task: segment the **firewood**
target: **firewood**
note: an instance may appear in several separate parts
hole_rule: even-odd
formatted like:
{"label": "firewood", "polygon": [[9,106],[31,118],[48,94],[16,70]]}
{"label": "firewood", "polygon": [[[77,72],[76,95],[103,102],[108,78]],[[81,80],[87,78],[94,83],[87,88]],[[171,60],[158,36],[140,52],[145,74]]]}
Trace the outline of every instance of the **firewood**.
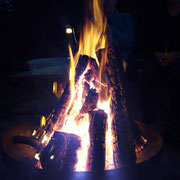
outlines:
{"label": "firewood", "polygon": [[90,68],[86,74],[85,73],[85,78],[87,82],[90,82],[93,76],[93,70],[91,69]]}
{"label": "firewood", "polygon": [[80,141],[81,143],[80,137],[77,136],[73,134],[71,134],[60,132],[55,132],[49,143],[43,150],[40,155],[40,161],[43,168],[44,169],[48,171],[52,171],[56,172],[59,171],[74,170],[74,167],[77,162],[76,152],[79,147],[81,146]]}
{"label": "firewood", "polygon": [[107,125],[107,114],[102,110],[97,110],[99,111],[94,111],[90,112],[90,120],[91,118],[90,127],[90,148],[89,165],[93,172],[94,171],[103,171],[105,167],[105,137]]}
{"label": "firewood", "polygon": [[87,67],[89,61],[92,61],[93,59],[85,55],[81,56],[80,57],[78,63],[76,67],[76,74],[75,81],[76,83],[79,79],[79,78],[83,73]]}
{"label": "firewood", "polygon": [[126,166],[134,164],[136,160],[135,150],[134,137],[131,126],[131,120],[129,115],[128,114],[127,106],[125,98],[125,91],[123,88],[124,83],[123,85],[122,77],[120,80],[120,75],[118,61],[122,61],[118,59],[117,60],[116,55],[114,49],[111,45],[108,49],[108,58],[106,68],[107,78],[108,76],[109,87],[111,88],[112,94],[111,110],[114,114],[113,122],[112,126],[112,130],[114,137],[113,144],[114,142],[114,159],[115,167]]}
{"label": "firewood", "polygon": [[[86,82],[85,81],[83,88],[83,92],[82,97],[83,101],[85,101],[86,96],[88,93],[90,89],[90,85]],[[83,102],[83,103],[84,103],[85,102]]]}
{"label": "firewood", "polygon": [[92,111],[97,107],[98,97],[98,95],[95,89],[90,89],[87,96],[86,97],[85,101],[82,108],[81,107],[80,113],[84,114],[85,113]]}
{"label": "firewood", "polygon": [[[58,103],[55,109],[55,110],[47,120],[46,122],[47,122],[45,127],[44,130],[46,130],[47,133],[50,134],[53,132],[55,124],[57,128],[61,128],[64,122],[64,116],[67,108],[70,102],[71,95],[70,92],[70,88],[69,83],[68,83],[65,88],[61,98]],[[76,72],[75,81],[75,85],[78,82],[79,78],[87,67],[88,63],[90,60],[93,61],[88,56],[84,55],[85,56],[80,56],[78,63],[76,67]],[[38,137],[40,132],[38,130],[37,135]]]}

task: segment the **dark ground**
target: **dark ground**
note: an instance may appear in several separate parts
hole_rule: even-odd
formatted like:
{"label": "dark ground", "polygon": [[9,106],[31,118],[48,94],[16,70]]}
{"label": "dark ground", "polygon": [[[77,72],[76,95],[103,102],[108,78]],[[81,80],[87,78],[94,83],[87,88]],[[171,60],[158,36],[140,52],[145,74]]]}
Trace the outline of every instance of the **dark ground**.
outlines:
{"label": "dark ground", "polygon": [[[1,25],[0,36],[0,46],[1,50],[0,59],[0,69],[1,67],[0,76],[0,140],[1,140],[3,133],[12,127],[29,120],[39,121],[41,115],[47,115],[53,108],[57,101],[56,97],[51,93],[52,87],[51,87],[54,76],[49,82],[46,77],[38,77],[26,79],[16,79],[10,78],[10,75],[19,72],[24,71],[29,69],[26,62],[31,59],[49,57],[63,57],[67,55],[65,48],[67,44],[64,31],[67,24],[76,24],[78,17],[75,22],[72,18],[75,14],[71,14],[73,7],[79,7],[77,2],[70,6],[71,10],[68,7],[70,0],[66,1],[59,1],[53,0],[50,6],[43,1],[17,1],[13,1],[13,5],[10,11],[1,11],[0,21]],[[146,1],[138,0],[136,4],[135,1],[129,0],[127,2],[123,1],[119,2],[119,9],[123,12],[129,12],[133,16],[138,34],[137,33],[134,51],[134,56],[138,58],[147,56],[150,43],[145,43],[149,40],[144,38],[146,35],[142,33],[143,27],[150,28],[149,20],[144,24],[144,20],[146,17],[151,18],[154,1],[149,2],[145,5]],[[178,147],[178,142],[173,145],[169,142],[164,144],[161,161],[159,163],[158,168],[154,169],[154,173],[150,174],[148,179],[161,180],[173,180],[180,179],[180,151]],[[167,92],[161,87],[154,92],[154,97],[155,103],[154,108],[156,111],[156,115],[151,124],[148,125],[161,134],[171,123],[171,117],[166,118],[169,110],[169,100],[167,97]],[[141,104],[142,100],[142,70],[142,66],[141,61],[140,66],[134,67],[135,73],[128,86],[130,93],[130,101],[133,116],[135,120],[142,121],[142,108]],[[0,154],[0,180],[14,180],[13,176],[8,170],[3,163]],[[82,9],[76,8],[79,15],[80,16]],[[143,13],[143,17],[139,12]],[[145,48],[144,44],[148,44]]]}

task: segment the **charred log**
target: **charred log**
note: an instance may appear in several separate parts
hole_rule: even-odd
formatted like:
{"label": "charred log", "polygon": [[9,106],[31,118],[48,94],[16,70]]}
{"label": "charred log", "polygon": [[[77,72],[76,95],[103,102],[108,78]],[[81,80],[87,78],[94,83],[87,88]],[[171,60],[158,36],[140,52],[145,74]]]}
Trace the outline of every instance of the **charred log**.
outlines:
{"label": "charred log", "polygon": [[[69,82],[66,86],[66,87],[63,94],[56,107],[55,110],[47,120],[47,123],[44,129],[49,134],[53,132],[54,126],[55,124],[60,128],[64,122],[64,115],[68,106],[70,102],[71,95],[70,94],[70,89]],[[87,67],[89,61],[93,61],[92,59],[87,56],[83,55],[85,56],[80,56],[78,63],[76,67],[76,71],[75,82],[76,84],[78,82],[79,78]],[[36,136],[37,137],[39,137],[41,132],[39,130]],[[58,123],[58,124],[55,123],[59,122]]]}
{"label": "charred log", "polygon": [[90,150],[89,163],[92,170],[93,171],[103,171],[105,167],[105,137],[107,125],[107,115],[104,111],[100,110],[96,111],[94,111],[90,113],[90,117],[91,121],[90,126]]}
{"label": "charred log", "polygon": [[98,72],[99,68],[97,64],[95,59],[91,58],[89,62],[90,68],[93,69],[93,73],[97,74],[98,76]]}
{"label": "charred log", "polygon": [[73,134],[69,134],[60,132],[55,132],[49,143],[43,150],[40,155],[40,161],[43,168],[44,169],[48,171],[52,171],[56,172],[59,171],[74,170],[74,167],[77,161],[77,157],[76,152],[77,150],[80,146],[80,141],[81,141],[79,137]]}
{"label": "charred log", "polygon": [[89,61],[91,61],[91,58],[85,55],[81,56],[80,57],[78,63],[76,67],[76,73],[75,82],[77,82],[78,81],[80,76],[81,76],[87,67]]}
{"label": "charred log", "polygon": [[87,113],[94,110],[97,106],[98,99],[98,95],[95,89],[90,89],[87,96],[86,97],[85,101],[82,108],[81,107],[80,113],[82,114]]}
{"label": "charred log", "polygon": [[125,166],[131,165],[135,163],[136,159],[135,151],[134,136],[133,131],[132,133],[131,122],[130,118],[128,115],[125,96],[124,94],[124,90],[121,83],[119,75],[120,75],[118,66],[117,61],[113,47],[109,47],[108,50],[108,58],[107,62],[106,71],[109,83],[109,86],[112,91],[112,95],[111,110],[114,114],[112,129],[114,137],[114,162],[116,167]]}
{"label": "charred log", "polygon": [[90,82],[93,76],[93,70],[91,69],[90,68],[86,74],[85,73],[85,78],[87,82]]}
{"label": "charred log", "polygon": [[88,93],[90,89],[90,85],[86,82],[85,81],[83,88],[82,100],[83,99],[85,99],[87,94],[88,94]]}

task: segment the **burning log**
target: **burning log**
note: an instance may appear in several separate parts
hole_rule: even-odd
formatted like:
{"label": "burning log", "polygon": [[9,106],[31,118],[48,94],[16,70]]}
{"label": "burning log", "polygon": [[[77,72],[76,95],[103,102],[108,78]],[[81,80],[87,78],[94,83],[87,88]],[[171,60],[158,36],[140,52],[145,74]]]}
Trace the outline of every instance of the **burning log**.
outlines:
{"label": "burning log", "polygon": [[74,169],[74,165],[76,164],[77,160],[76,153],[77,149],[81,146],[80,141],[81,143],[80,137],[77,136],[73,134],[69,134],[61,132],[55,132],[49,143],[43,150],[41,153],[40,157],[40,161],[42,166],[45,170],[57,172],[58,171],[64,171],[68,170],[73,171]]}
{"label": "burning log", "polygon": [[87,113],[94,110],[97,106],[98,98],[99,97],[96,91],[96,89],[90,89],[87,96],[86,97],[85,101],[82,108],[81,107],[80,113],[82,114]]}
{"label": "burning log", "polygon": [[[58,103],[56,108],[55,109],[55,110],[47,120],[46,127],[45,125],[44,130],[50,134],[53,130],[54,126],[57,122],[61,124],[58,124],[58,128],[60,128],[64,122],[64,115],[68,106],[70,102],[71,95],[70,92],[70,88],[69,83],[68,83],[61,98]],[[78,63],[76,67],[76,71],[75,82],[76,85],[79,79],[79,78],[88,66],[88,62],[92,62],[91,63],[95,62],[95,60],[85,55],[81,56],[80,57]],[[38,137],[39,133],[41,133],[42,132],[38,132],[36,136]]]}
{"label": "burning log", "polygon": [[84,84],[83,90],[82,99],[85,99],[87,94],[88,94],[88,93],[90,89],[90,85],[86,82]]}
{"label": "burning log", "polygon": [[91,69],[90,68],[86,74],[85,73],[85,78],[87,82],[90,82],[93,76],[93,70]]}
{"label": "burning log", "polygon": [[103,171],[105,167],[105,137],[107,125],[107,114],[102,110],[97,110],[99,111],[94,111],[90,112],[90,117],[91,121],[90,126],[90,152],[89,163],[92,170],[93,171]]}
{"label": "burning log", "polygon": [[132,130],[130,117],[128,115],[124,91],[119,75],[120,75],[119,71],[118,64],[113,47],[109,47],[108,50],[108,58],[106,67],[106,71],[109,83],[109,86],[112,91],[112,95],[111,110],[114,114],[112,129],[114,137],[114,161],[115,167],[126,166],[134,164],[136,160],[135,150],[134,137]]}
{"label": "burning log", "polygon": [[87,68],[88,62],[92,61],[96,61],[91,58],[85,55],[82,56],[80,56],[78,63],[76,67],[76,73],[75,82],[77,82],[78,81],[80,76],[84,73],[85,69]]}

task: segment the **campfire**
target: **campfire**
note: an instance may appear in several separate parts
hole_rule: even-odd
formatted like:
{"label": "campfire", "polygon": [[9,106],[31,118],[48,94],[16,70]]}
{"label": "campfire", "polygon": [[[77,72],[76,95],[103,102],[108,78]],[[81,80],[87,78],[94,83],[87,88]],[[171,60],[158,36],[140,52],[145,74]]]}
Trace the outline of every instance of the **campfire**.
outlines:
{"label": "campfire", "polygon": [[[78,49],[75,53],[69,44],[70,65],[69,63],[69,80],[67,84],[60,85],[56,82],[53,83],[52,93],[57,96],[58,102],[55,109],[46,117],[43,115],[40,121],[40,125],[33,121],[34,117],[27,116],[25,122],[10,129],[3,134],[1,152],[3,161],[6,165],[9,171],[13,173],[13,178],[18,179],[56,179],[63,178],[67,179],[70,175],[75,179],[79,179],[83,174],[83,179],[98,178],[99,174],[108,179],[119,179],[126,170],[131,179],[142,179],[142,173],[147,178],[149,175],[146,170],[146,166],[155,168],[160,159],[153,158],[160,154],[163,142],[160,136],[141,122],[133,121],[132,114],[129,110],[125,97],[126,93],[126,82],[124,77],[123,66],[120,49],[111,42],[109,36],[109,28],[107,24],[107,20],[103,12],[103,4],[102,0],[93,0],[91,5],[90,12],[87,17],[78,41],[79,43]],[[67,33],[75,32],[69,27],[65,28],[70,28]],[[109,171],[109,170],[119,169],[115,171]],[[149,163],[143,163],[150,160]],[[135,178],[138,174],[139,178]]]}
{"label": "campfire", "polygon": [[117,61],[113,47],[108,41],[106,18],[103,13],[103,4],[101,0],[93,0],[92,17],[90,21],[87,17],[79,42],[79,48],[74,56],[70,44],[69,47],[70,60],[69,73],[69,81],[63,92],[56,108],[47,118],[42,117],[40,128],[34,130],[32,133],[33,138],[37,139],[41,142],[34,158],[37,160],[36,166],[43,169],[51,169],[59,171],[67,170],[72,171],[87,171],[110,170],[135,163],[136,159],[134,137],[132,130],[132,123],[128,115],[123,90],[119,76],[119,71]]}

